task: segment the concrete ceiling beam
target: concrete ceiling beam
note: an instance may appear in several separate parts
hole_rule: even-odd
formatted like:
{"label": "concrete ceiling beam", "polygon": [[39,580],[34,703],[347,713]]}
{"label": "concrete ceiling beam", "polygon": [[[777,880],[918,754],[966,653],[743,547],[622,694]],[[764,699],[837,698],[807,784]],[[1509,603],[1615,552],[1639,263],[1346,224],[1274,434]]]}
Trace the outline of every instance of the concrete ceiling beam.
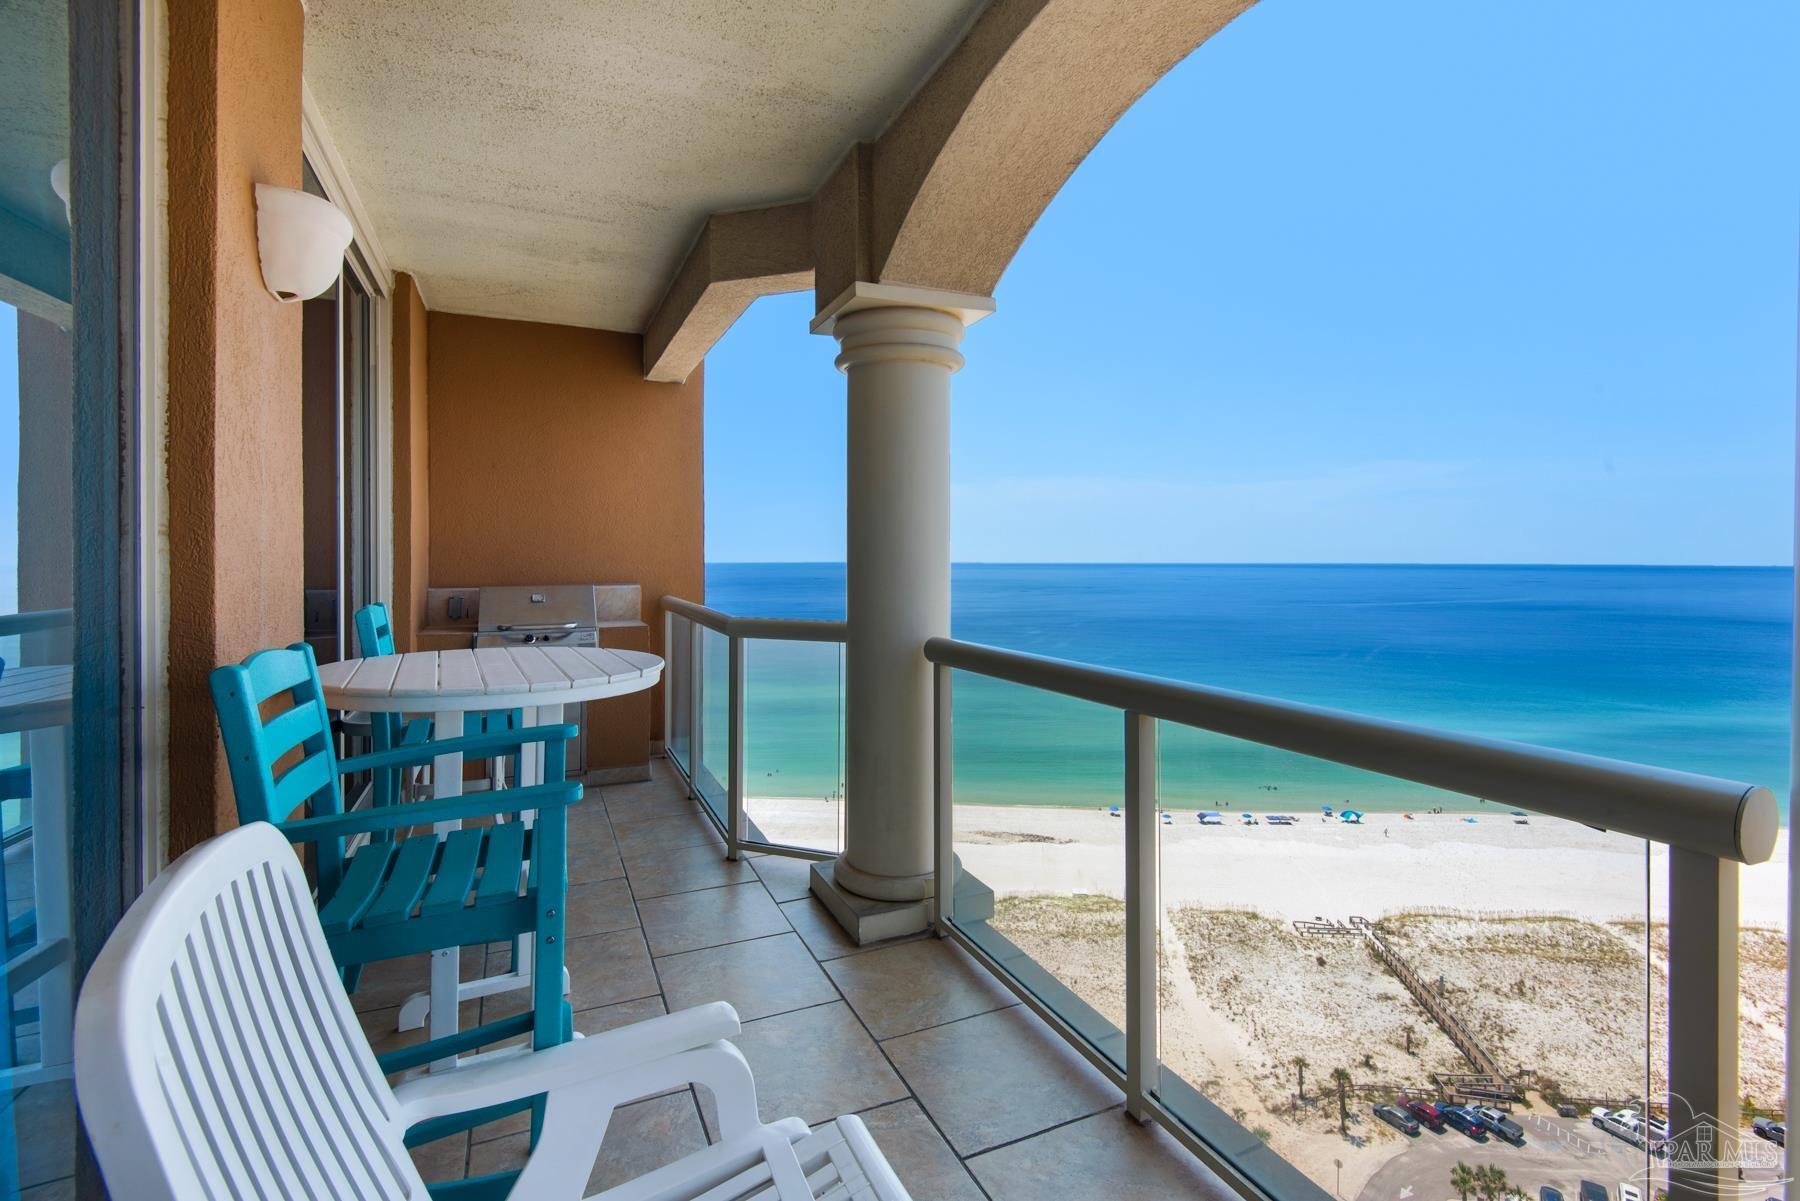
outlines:
{"label": "concrete ceiling beam", "polygon": [[814,283],[810,202],[803,202],[753,210],[715,214],[708,219],[643,333],[645,378],[660,382],[684,382],[717,340],[758,296],[809,289]]}

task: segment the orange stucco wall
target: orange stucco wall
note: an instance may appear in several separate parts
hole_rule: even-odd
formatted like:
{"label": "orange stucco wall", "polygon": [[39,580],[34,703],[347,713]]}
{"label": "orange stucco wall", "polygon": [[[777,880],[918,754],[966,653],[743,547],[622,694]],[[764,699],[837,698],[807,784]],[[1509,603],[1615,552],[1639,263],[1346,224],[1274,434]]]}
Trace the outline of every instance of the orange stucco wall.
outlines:
{"label": "orange stucco wall", "polygon": [[[642,339],[637,335],[432,312],[429,318],[430,579],[434,586],[636,583],[641,586],[653,650],[661,654],[661,595],[703,597],[702,371],[682,383],[651,383],[642,378]],[[653,736],[660,737],[660,702],[651,705]]]}
{"label": "orange stucco wall", "polygon": [[262,287],[255,232],[254,183],[299,187],[303,13],[299,0],[185,0],[169,6],[168,174],[169,212],[168,502],[170,573],[170,854],[176,854],[236,820],[207,687],[211,667],[300,637],[302,616],[301,307],[278,304]]}
{"label": "orange stucco wall", "polygon": [[430,500],[428,356],[428,315],[414,278],[404,273],[396,275],[393,302],[393,369],[394,539],[392,620],[398,649],[414,649],[418,630],[424,626],[430,574]]}

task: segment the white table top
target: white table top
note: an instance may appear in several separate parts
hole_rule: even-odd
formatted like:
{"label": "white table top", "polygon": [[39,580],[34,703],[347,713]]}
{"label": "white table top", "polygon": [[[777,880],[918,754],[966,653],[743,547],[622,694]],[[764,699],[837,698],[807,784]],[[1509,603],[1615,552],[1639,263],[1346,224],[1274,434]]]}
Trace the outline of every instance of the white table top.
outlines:
{"label": "white table top", "polygon": [[511,646],[424,652],[345,660],[318,667],[328,708],[367,712],[438,712],[484,710],[579,703],[652,688],[662,676],[663,660],[646,652],[588,647]]}
{"label": "white table top", "polygon": [[72,666],[64,664],[43,666],[7,666],[0,678],[0,734],[70,724],[71,718]]}

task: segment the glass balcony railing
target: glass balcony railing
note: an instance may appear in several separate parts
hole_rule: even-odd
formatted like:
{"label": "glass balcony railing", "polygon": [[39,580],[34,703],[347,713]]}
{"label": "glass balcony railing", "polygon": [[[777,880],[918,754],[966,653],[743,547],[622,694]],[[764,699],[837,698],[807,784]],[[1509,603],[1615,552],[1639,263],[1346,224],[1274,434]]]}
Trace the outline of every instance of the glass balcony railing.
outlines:
{"label": "glass balcony railing", "polygon": [[[1123,1089],[1130,1114],[1162,1126],[1248,1197],[1456,1195],[1455,1168],[1507,1171],[1509,1188],[1576,1196],[1583,1180],[1681,1200],[1778,1187],[1779,1151],[1749,1136],[1747,1098],[1782,1088],[1781,1037],[1738,1013],[1779,1013],[1781,932],[1738,928],[1739,865],[1769,859],[1778,832],[1777,804],[1765,788],[1454,734],[934,638],[925,648],[937,671],[939,749],[938,862],[940,924]],[[985,804],[983,764],[1003,754],[1046,781],[1047,806]],[[1054,765],[1057,744],[1091,746],[1107,724],[1118,731],[1118,774],[1074,786]],[[997,747],[982,727],[989,712],[1028,711],[1040,745]],[[1451,1105],[1459,1107],[1441,1132],[1430,1127]]]}
{"label": "glass balcony railing", "polygon": [[667,677],[665,725],[670,756],[721,830],[734,857],[744,849],[782,851],[816,857],[837,854],[843,847],[844,728],[843,723],[843,623],[734,618],[677,598],[664,598]]}
{"label": "glass balcony railing", "polygon": [[[1583,1180],[1675,1199],[1779,1193],[1780,1150],[1750,1135],[1750,1118],[1778,1112],[1783,1090],[1786,957],[1780,918],[1740,924],[1739,911],[1767,916],[1779,815],[1772,793],[1744,784],[1439,731],[936,638],[924,647],[937,676],[936,922],[1122,1090],[1132,1116],[1161,1126],[1246,1197],[1456,1196],[1452,1170],[1506,1171],[1508,1189],[1579,1195]],[[737,854],[748,848],[822,857],[842,849],[844,624],[735,618],[667,597],[669,751]]]}

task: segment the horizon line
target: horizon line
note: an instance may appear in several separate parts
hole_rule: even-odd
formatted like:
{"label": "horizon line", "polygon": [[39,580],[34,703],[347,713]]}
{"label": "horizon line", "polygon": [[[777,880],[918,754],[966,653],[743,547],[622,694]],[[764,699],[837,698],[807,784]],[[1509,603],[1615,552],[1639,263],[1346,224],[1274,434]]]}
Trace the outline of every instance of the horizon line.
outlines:
{"label": "horizon line", "polygon": [[[1606,568],[1668,570],[1724,570],[1793,571],[1793,563],[1693,563],[1470,561],[1417,561],[1183,560],[1031,560],[953,559],[952,566],[1076,567],[1083,566],[1142,567],[1392,567],[1582,569]],[[772,559],[709,559],[703,560],[706,566],[786,566],[841,567],[846,565],[846,560]]]}

